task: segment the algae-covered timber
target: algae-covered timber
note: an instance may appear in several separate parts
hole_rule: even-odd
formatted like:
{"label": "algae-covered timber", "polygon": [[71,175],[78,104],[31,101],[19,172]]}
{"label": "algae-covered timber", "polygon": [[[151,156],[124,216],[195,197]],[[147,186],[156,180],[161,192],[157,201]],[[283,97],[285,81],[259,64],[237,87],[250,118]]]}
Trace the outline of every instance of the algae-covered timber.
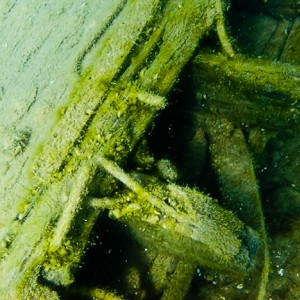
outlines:
{"label": "algae-covered timber", "polygon": [[[0,162],[2,192],[0,228],[0,291],[5,299],[54,299],[63,298],[124,299],[128,298],[153,299],[215,298],[264,299],[268,297],[294,299],[299,295],[298,231],[299,217],[299,171],[299,83],[299,57],[293,55],[299,40],[299,18],[289,19],[298,12],[286,13],[298,5],[296,0],[287,1],[271,0],[261,6],[280,10],[281,15],[276,18],[278,25],[274,33],[262,13],[255,17],[263,34],[251,32],[255,39],[243,54],[234,54],[224,21],[225,1],[194,1],[188,0],[136,1],[113,0],[98,2],[99,8],[113,2],[113,9],[105,19],[84,20],[79,22],[84,30],[62,38],[56,51],[69,55],[66,45],[74,46],[79,35],[87,35],[72,61],[77,83],[68,82],[68,96],[52,87],[61,79],[69,77],[69,69],[62,74],[52,70],[56,59],[41,66],[38,75],[31,72],[30,65],[39,63],[35,59],[42,48],[43,62],[47,62],[47,51],[54,52],[46,28],[42,29],[47,48],[38,44],[29,52],[30,41],[20,33],[25,44],[2,38],[0,62],[7,60],[7,49],[16,54],[25,45],[20,65],[4,64],[0,87],[0,116],[7,120],[2,109],[11,101],[14,121],[0,128],[10,139],[1,138],[0,152],[5,155]],[[103,220],[109,220],[109,240],[118,243],[116,253],[126,253],[113,227],[120,224],[130,232],[130,252],[115,264],[122,264],[126,272],[118,272],[113,260],[106,265],[127,284],[126,289],[115,288],[113,279],[107,286],[105,264],[114,251],[93,255],[91,274],[97,267],[101,276],[92,275],[91,283],[85,284],[77,277],[88,261],[86,254],[94,244],[94,235],[100,235],[99,245],[105,244]],[[176,100],[187,109],[191,90],[196,94],[194,106],[189,108],[193,125],[187,125],[180,118],[188,112],[180,110],[166,130],[178,145],[183,136],[174,132],[172,126],[177,123],[185,140],[195,130],[195,142],[183,156],[190,168],[190,178],[182,178],[180,160],[182,146],[175,147],[176,157],[169,156],[163,141],[158,138],[155,146],[162,148],[159,155],[147,144],[153,138],[151,130],[164,131],[164,127],[156,118],[160,113],[162,120],[171,111],[176,113]],[[79,15],[60,26],[60,30],[76,23],[91,7],[93,0],[82,3],[62,0],[48,7],[52,19],[73,12],[68,5],[80,6]],[[23,95],[22,75],[36,84],[32,89],[32,101],[15,101],[7,91],[8,82],[14,82],[15,97]],[[261,58],[247,52],[268,35],[268,30],[271,36],[267,51],[276,44],[278,53],[270,58],[265,50]],[[27,8],[36,12],[28,17],[24,28],[36,27],[36,20],[44,6],[33,0]],[[13,14],[25,0],[0,3],[0,22],[4,21],[2,10]],[[190,67],[181,79],[194,79],[193,88],[177,81],[182,69],[190,59]],[[35,115],[48,109],[47,118],[54,119],[52,128],[42,124],[46,119]],[[274,223],[286,236],[274,234]],[[271,159],[267,150],[275,146],[283,149],[273,151]],[[230,23],[232,31],[239,32],[239,24]],[[272,38],[282,32],[284,39],[280,42]],[[37,82],[45,77],[48,90]],[[48,104],[45,109],[39,104],[42,96]],[[175,84],[174,94],[180,94],[180,100],[169,94]],[[287,234],[286,225],[293,227],[292,233]],[[249,26],[244,26],[244,34],[249,35]],[[128,262],[134,254],[135,265]],[[294,57],[286,64],[287,54]],[[56,91],[46,98],[50,88]],[[262,212],[268,206],[266,220]],[[99,257],[104,259],[96,266],[95,262]],[[249,1],[250,6],[260,1]],[[285,56],[285,63],[278,60]],[[137,152],[140,157],[136,163]]]}
{"label": "algae-covered timber", "polygon": [[241,55],[237,55],[232,59],[228,60],[223,54],[215,54],[207,52],[202,53],[197,56],[193,62],[193,68],[198,101],[202,104],[202,109],[224,116],[233,122],[244,126],[265,128],[266,129],[276,131],[287,128],[290,131],[296,132],[300,127],[300,106],[299,99],[300,89],[299,66],[291,65],[287,63],[275,62],[260,58],[248,58]]}
{"label": "algae-covered timber", "polygon": [[222,209],[215,200],[193,189],[173,184],[164,185],[153,179],[143,175],[135,174],[136,179],[127,174],[115,164],[103,157],[99,157],[98,162],[105,170],[124,183],[132,192],[124,192],[124,196],[118,192],[119,199],[91,199],[91,205],[102,209],[109,208],[112,216],[129,224],[134,234],[138,236],[138,240],[145,240],[146,245],[154,239],[159,247],[163,247],[168,253],[176,255],[182,259],[211,267],[233,271],[247,271],[251,266],[253,257],[260,246],[259,238],[251,228],[244,225],[232,212]]}
{"label": "algae-covered timber", "polygon": [[[98,49],[91,66],[77,81],[68,99],[58,113],[58,117],[51,131],[45,134],[46,139],[33,151],[24,168],[30,179],[23,188],[23,192],[12,202],[8,216],[13,216],[1,230],[2,242],[0,269],[0,292],[7,299],[30,299],[35,294],[42,298],[50,298],[48,290],[35,283],[39,273],[50,252],[50,263],[59,269],[60,262],[51,258],[51,253],[65,250],[65,238],[95,176],[98,166],[95,162],[99,153],[123,164],[137,142],[144,134],[157,114],[166,104],[165,98],[177,79],[180,72],[195,50],[200,40],[210,29],[215,22],[226,52],[231,52],[222,23],[222,1],[151,1],[128,1],[106,29],[97,43]],[[70,279],[69,273],[52,279],[62,284],[68,284]],[[87,242],[88,232],[92,226],[88,226],[87,231],[79,246],[82,250]],[[74,263],[80,260],[80,250],[71,258]],[[52,292],[51,297],[56,298]]]}

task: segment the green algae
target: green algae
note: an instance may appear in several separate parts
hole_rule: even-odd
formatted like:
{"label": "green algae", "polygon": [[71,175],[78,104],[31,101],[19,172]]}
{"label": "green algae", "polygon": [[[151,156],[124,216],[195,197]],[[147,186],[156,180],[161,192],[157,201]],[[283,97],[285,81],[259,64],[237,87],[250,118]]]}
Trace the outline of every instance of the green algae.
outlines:
{"label": "green algae", "polygon": [[[30,178],[23,195],[18,199],[19,215],[25,216],[12,221],[7,228],[9,243],[5,243],[1,262],[0,291],[8,299],[20,299],[24,290],[30,296],[28,284],[34,285],[33,281],[39,276],[42,263],[46,261],[44,271],[45,277],[61,284],[70,284],[70,265],[78,263],[82,254],[82,250],[86,244],[91,226],[87,226],[86,234],[82,235],[81,246],[74,252],[75,247],[71,246],[68,260],[63,254],[67,251],[63,245],[68,240],[67,236],[73,225],[74,218],[80,208],[98,169],[96,162],[100,153],[120,163],[125,163],[125,159],[150,126],[158,113],[166,104],[165,98],[175,83],[183,67],[192,55],[203,35],[207,33],[214,21],[214,1],[168,1],[163,9],[160,1],[129,1],[99,41],[99,47],[92,65],[74,86],[68,100],[58,109],[56,122],[44,141],[40,146],[31,151],[32,155],[25,168]],[[146,47],[135,47],[142,34],[155,25],[164,29],[155,29],[153,35],[146,33],[144,42]],[[51,254],[57,251],[61,255],[60,260]],[[148,55],[153,55],[153,59],[148,61]]]}
{"label": "green algae", "polygon": [[[76,83],[67,101],[57,110],[57,118],[48,138],[35,151],[27,168],[30,178],[30,187],[21,200],[18,211],[19,216],[17,226],[11,229],[9,243],[4,245],[7,257],[1,263],[6,276],[1,288],[7,285],[18,296],[21,290],[26,290],[28,278],[33,274],[34,279],[42,273],[43,278],[56,285],[69,285],[74,281],[73,272],[81,259],[95,222],[105,208],[109,208],[112,217],[127,224],[138,241],[160,247],[170,255],[175,255],[180,261],[169,285],[164,287],[165,298],[172,295],[172,285],[182,286],[182,291],[186,290],[192,273],[191,269],[197,264],[227,271],[246,272],[252,266],[255,253],[262,241],[264,258],[262,278],[258,279],[260,285],[259,300],[264,298],[268,274],[268,251],[261,204],[252,161],[240,129],[233,128],[231,124],[222,128],[227,121],[218,124],[206,123],[206,133],[210,138],[210,147],[212,163],[218,177],[223,197],[232,199],[233,204],[226,203],[235,213],[223,209],[210,197],[196,190],[171,183],[164,184],[156,180],[150,184],[142,181],[134,193],[117,188],[114,181],[106,178],[114,174],[111,170],[108,175],[101,169],[109,164],[103,157],[109,158],[114,164],[126,165],[126,160],[153,124],[154,119],[167,103],[167,97],[184,65],[192,55],[200,39],[215,22],[220,39],[227,56],[203,53],[195,60],[196,68],[200,68],[202,101],[212,113],[220,112],[238,124],[242,118],[244,124],[278,129],[290,125],[297,130],[299,125],[298,90],[298,69],[287,65],[277,64],[269,65],[267,61],[253,60],[234,56],[223,22],[222,7],[219,1],[199,4],[194,1],[170,1],[161,9],[161,1],[149,2],[145,8],[141,2],[130,1],[128,6],[100,41],[101,45],[92,64]],[[86,202],[91,185],[116,195],[116,199],[103,198],[92,203],[101,209],[93,210]],[[124,23],[130,16],[130,22],[134,22],[132,11],[143,9],[148,12],[141,16],[144,23],[141,27],[128,29]],[[222,101],[215,98],[230,82],[236,84],[233,98],[229,90]],[[169,181],[176,180],[177,176],[170,166],[164,162],[165,179]],[[109,44],[120,42],[121,47],[114,54]],[[241,153],[245,155],[230,166],[226,160],[234,161]],[[254,104],[242,105],[241,100],[249,101],[249,93]],[[240,207],[248,203],[250,208],[240,211]],[[94,294],[103,295],[110,293],[99,290]],[[245,164],[244,171],[233,173]],[[246,224],[259,231],[260,237],[250,228]],[[218,5],[216,18],[214,5]],[[251,113],[255,106],[255,118]],[[118,22],[122,23],[122,29],[117,26]],[[215,117],[209,116],[209,121],[213,121]],[[236,145],[237,149],[231,149],[232,144]],[[241,185],[239,175],[244,178]],[[127,31],[135,34],[126,36]],[[246,197],[253,199],[249,203]]]}

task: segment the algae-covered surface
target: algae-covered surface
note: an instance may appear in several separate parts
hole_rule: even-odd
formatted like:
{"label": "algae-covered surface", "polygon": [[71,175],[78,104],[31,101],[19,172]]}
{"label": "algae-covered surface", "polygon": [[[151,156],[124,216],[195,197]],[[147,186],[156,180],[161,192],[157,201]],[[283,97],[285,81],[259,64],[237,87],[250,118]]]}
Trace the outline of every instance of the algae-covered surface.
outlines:
{"label": "algae-covered surface", "polygon": [[224,0],[203,0],[21,1],[3,1],[0,5],[0,148],[0,299],[284,299],[300,299],[299,231],[300,203],[300,102],[299,2],[294,0],[285,2],[252,0],[250,5],[238,0],[230,5]]}

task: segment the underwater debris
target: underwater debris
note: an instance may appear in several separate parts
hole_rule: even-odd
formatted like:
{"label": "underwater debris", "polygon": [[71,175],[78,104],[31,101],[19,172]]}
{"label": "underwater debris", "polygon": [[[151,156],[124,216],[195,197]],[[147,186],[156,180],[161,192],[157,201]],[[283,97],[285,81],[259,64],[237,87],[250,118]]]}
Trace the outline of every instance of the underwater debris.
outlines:
{"label": "underwater debris", "polygon": [[229,60],[225,55],[201,52],[193,62],[194,83],[197,99],[200,103],[203,110],[209,111],[217,115],[223,116],[235,123],[243,126],[258,127],[270,130],[277,131],[281,129],[285,129],[296,132],[300,127],[300,106],[299,99],[300,89],[299,66],[275,62],[260,58],[249,58],[238,55]]}
{"label": "underwater debris", "polygon": [[[247,135],[261,155],[267,143],[267,136],[255,135],[252,130],[259,126],[271,133],[287,129],[293,135],[299,130],[299,69],[295,66],[263,60],[243,57],[234,53],[224,22],[225,1],[125,1],[119,13],[99,38],[96,54],[91,66],[81,74],[67,102],[59,109],[55,123],[42,144],[33,151],[29,135],[16,140],[16,157],[25,150],[33,153],[25,168],[31,180],[13,206],[18,207],[13,220],[1,231],[0,292],[8,299],[30,298],[34,294],[43,299],[57,299],[57,294],[41,282],[50,283],[51,287],[68,286],[74,281],[75,270],[82,259],[95,223],[107,208],[111,217],[126,224],[139,243],[158,246],[158,260],[160,249],[165,252],[163,275],[154,272],[157,261],[152,264],[151,270],[163,297],[174,299],[174,286],[183,288],[175,296],[184,298],[197,264],[228,274],[238,272],[246,281],[235,285],[238,291],[247,294],[247,275],[254,274],[257,290],[253,288],[252,298],[265,299],[269,270],[268,243],[256,169],[256,158],[248,143]],[[166,182],[157,179],[151,165],[155,163],[154,156],[149,149],[144,148],[147,157],[138,161],[151,176],[135,172],[126,173],[120,166],[129,169],[127,163],[139,143],[146,138],[155,118],[168,105],[167,97],[183,68],[195,52],[201,39],[215,26],[224,54],[204,51],[193,60],[192,67],[197,87],[198,109],[193,113],[199,140],[209,146],[209,151],[195,151],[196,155],[204,153],[217,177],[220,201],[230,211],[223,208],[211,197],[198,190],[179,184],[180,171],[174,169],[172,159],[157,160],[158,173]],[[110,289],[86,289],[82,287],[82,297],[119,297],[118,292],[110,294]],[[177,265],[168,273],[168,263],[175,256]],[[134,163],[131,169],[141,168]],[[126,187],[119,184],[120,179]],[[171,279],[166,283],[169,274]]]}
{"label": "underwater debris", "polygon": [[[23,167],[29,178],[27,186],[23,187],[22,195],[18,195],[14,201],[12,209],[18,208],[17,216],[9,222],[5,228],[1,228],[0,236],[5,238],[10,243],[2,243],[0,269],[0,294],[7,299],[21,299],[25,292],[30,298],[32,285],[41,286],[35,282],[44,263],[44,277],[58,284],[69,284],[72,279],[70,273],[71,265],[77,266],[87,241],[88,234],[79,235],[80,242],[75,238],[70,242],[81,245],[77,247],[69,246],[69,255],[57,258],[53,254],[65,253],[64,242],[68,241],[68,234],[72,229],[73,223],[93,180],[103,180],[102,176],[96,177],[98,167],[93,163],[99,154],[104,155],[119,163],[123,163],[150,126],[158,112],[166,106],[165,98],[177,80],[180,72],[193,54],[200,41],[215,24],[227,51],[231,51],[226,43],[225,28],[223,22],[223,1],[202,1],[186,0],[162,2],[158,0],[144,1],[144,0],[126,2],[97,42],[97,50],[91,67],[79,78],[72,91],[67,102],[58,111],[56,120],[51,131],[45,135],[45,140],[37,147],[32,144],[30,159]],[[91,226],[87,226],[86,233],[90,232]],[[25,217],[20,221],[19,214]]]}
{"label": "underwater debris", "polygon": [[[163,185],[156,180],[143,176],[139,177],[145,179],[140,182],[132,177],[111,161],[102,157],[97,160],[105,170],[124,183],[133,192],[124,192],[124,196],[118,192],[119,199],[91,199],[91,205],[103,209],[109,209],[110,215],[129,224],[139,241],[144,240],[155,244],[159,248],[163,247],[168,253],[177,256],[181,259],[216,268],[240,271],[245,271],[251,267],[251,260],[259,247],[259,239],[255,232],[243,224],[232,212],[222,209],[215,200],[198,191],[186,187],[182,187],[171,183]],[[135,177],[139,178],[137,173]]]}

